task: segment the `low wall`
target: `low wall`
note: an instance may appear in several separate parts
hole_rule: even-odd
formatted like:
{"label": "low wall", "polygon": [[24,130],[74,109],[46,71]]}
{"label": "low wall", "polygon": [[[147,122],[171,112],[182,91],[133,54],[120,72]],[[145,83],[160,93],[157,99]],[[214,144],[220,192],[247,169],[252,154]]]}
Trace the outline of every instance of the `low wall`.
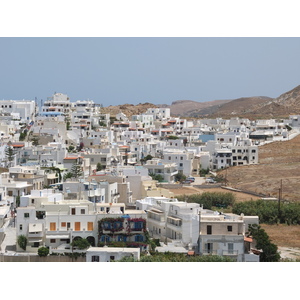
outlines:
{"label": "low wall", "polygon": [[86,262],[86,258],[84,257],[71,258],[67,256],[52,256],[42,257],[30,255],[14,256],[4,255],[0,255],[0,262]]}

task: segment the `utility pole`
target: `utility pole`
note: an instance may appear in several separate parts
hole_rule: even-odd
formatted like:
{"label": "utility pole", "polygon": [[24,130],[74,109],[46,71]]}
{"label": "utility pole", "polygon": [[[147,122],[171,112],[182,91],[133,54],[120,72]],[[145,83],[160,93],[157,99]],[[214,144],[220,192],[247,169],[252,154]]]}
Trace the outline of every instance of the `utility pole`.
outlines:
{"label": "utility pole", "polygon": [[279,191],[278,204],[278,212],[279,222],[281,218],[281,206],[282,190],[282,179],[281,179]]}

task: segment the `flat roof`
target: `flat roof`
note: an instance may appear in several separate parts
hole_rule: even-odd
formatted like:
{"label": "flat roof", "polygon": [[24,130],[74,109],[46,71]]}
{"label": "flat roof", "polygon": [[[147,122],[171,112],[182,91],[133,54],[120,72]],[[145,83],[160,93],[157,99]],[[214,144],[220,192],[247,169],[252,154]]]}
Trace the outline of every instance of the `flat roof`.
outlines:
{"label": "flat roof", "polygon": [[87,249],[86,252],[116,252],[114,253],[123,252],[131,252],[129,253],[136,252],[140,252],[140,248],[131,248],[111,247],[91,247]]}

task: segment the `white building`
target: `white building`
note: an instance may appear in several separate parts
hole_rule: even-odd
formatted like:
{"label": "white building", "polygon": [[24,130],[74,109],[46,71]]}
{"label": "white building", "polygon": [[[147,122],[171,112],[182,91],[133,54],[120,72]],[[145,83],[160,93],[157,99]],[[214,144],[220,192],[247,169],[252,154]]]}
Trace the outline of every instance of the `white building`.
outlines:
{"label": "white building", "polygon": [[140,259],[140,248],[132,248],[110,247],[90,247],[86,252],[86,262],[107,262],[118,261],[125,257],[129,257],[134,259],[135,261],[139,261]]}

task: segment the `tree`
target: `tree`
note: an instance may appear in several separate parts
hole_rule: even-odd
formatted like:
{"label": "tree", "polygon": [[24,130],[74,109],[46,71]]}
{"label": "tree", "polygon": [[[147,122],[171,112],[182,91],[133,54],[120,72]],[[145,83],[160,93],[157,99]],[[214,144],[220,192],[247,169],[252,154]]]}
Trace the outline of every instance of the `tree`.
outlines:
{"label": "tree", "polygon": [[8,165],[10,165],[13,160],[14,160],[15,154],[13,147],[9,146],[5,149],[5,155],[7,159],[8,163],[9,161]]}
{"label": "tree", "polygon": [[77,163],[74,163],[72,167],[70,172],[72,173],[72,177],[77,178],[79,178],[83,174],[81,166]]}
{"label": "tree", "polygon": [[38,146],[39,144],[39,137],[35,136],[34,135],[31,139],[32,145],[34,146]]}
{"label": "tree", "polygon": [[158,180],[156,181],[161,182],[165,179],[164,178],[161,174],[149,174],[153,180]]}
{"label": "tree", "polygon": [[166,139],[175,140],[179,139],[179,137],[177,136],[171,135],[166,137],[168,138]]}
{"label": "tree", "polygon": [[141,163],[143,164],[149,160],[150,160],[154,157],[150,155],[148,155],[146,156],[145,157],[140,159]]}
{"label": "tree", "polygon": [[87,239],[83,238],[79,238],[75,240],[71,243],[72,248],[73,247],[76,247],[81,250],[84,249],[88,248],[90,245],[90,244]]}
{"label": "tree", "polygon": [[27,242],[27,237],[24,235],[19,235],[17,239],[17,242],[20,248],[24,250],[26,250]]}
{"label": "tree", "polygon": [[177,181],[182,182],[186,180],[186,176],[182,173],[177,173],[175,176],[175,181]]}
{"label": "tree", "polygon": [[99,162],[98,162],[96,167],[96,171],[102,171],[100,170],[105,169],[105,167]]}
{"label": "tree", "polygon": [[278,262],[280,259],[280,255],[278,252],[278,247],[270,241],[269,237],[265,231],[266,230],[262,229],[260,225],[254,224],[253,225],[249,225],[249,234],[256,242],[256,247],[257,249],[261,249],[262,251],[260,255],[260,261],[263,262]]}
{"label": "tree", "polygon": [[49,252],[49,248],[45,247],[40,247],[38,250],[38,254],[40,257],[44,257],[48,256]]}

